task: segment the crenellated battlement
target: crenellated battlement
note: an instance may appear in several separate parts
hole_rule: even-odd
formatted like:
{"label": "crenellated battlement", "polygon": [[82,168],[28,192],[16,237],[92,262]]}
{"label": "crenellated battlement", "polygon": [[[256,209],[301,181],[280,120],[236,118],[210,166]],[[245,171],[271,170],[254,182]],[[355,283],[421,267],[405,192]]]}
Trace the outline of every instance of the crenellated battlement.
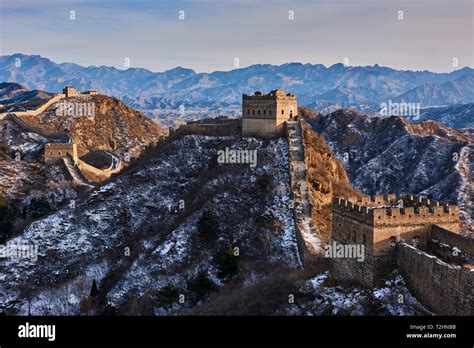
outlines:
{"label": "crenellated battlement", "polygon": [[391,194],[386,196],[382,195],[370,196],[364,196],[359,199],[355,197],[347,199],[335,198],[333,202],[333,210],[350,216],[358,220],[365,221],[373,225],[382,225],[386,224],[391,225],[429,223],[433,224],[439,222],[457,222],[459,218],[459,207],[447,204],[421,197],[410,195],[399,195]]}
{"label": "crenellated battlement", "polygon": [[49,143],[45,144],[46,149],[47,148],[54,149],[72,149],[75,144],[73,143]]}
{"label": "crenellated battlement", "polygon": [[333,213],[340,213],[338,214],[349,216],[354,219],[367,224],[372,225],[374,220],[374,214],[373,209],[367,206],[362,205],[357,203],[357,198],[349,200],[344,199],[340,198],[335,198],[333,201]]}
{"label": "crenellated battlement", "polygon": [[[433,239],[444,245],[448,244],[465,253],[472,249],[472,244],[464,237],[459,235],[459,207],[419,196],[403,194],[381,195],[333,199],[332,240],[349,246],[364,245],[366,258],[364,262],[358,262],[352,259],[332,259],[331,271],[335,280],[341,282],[356,282],[370,288],[383,283],[394,269],[399,269],[406,278],[410,287],[423,302],[441,314],[472,314],[470,303],[472,303],[471,289],[465,284],[472,282],[472,272],[462,270],[459,266],[453,267],[444,263],[435,255],[428,254]],[[453,291],[447,293],[437,285],[444,283],[448,286],[454,285]],[[464,299],[467,306],[458,306],[460,297]],[[452,257],[452,251],[448,250],[449,257]],[[446,255],[446,251],[440,251],[441,255]]]}
{"label": "crenellated battlement", "polygon": [[413,224],[426,224],[445,223],[450,221],[457,222],[459,218],[459,209],[455,206],[444,205],[444,206],[417,207],[397,208],[377,208],[373,209],[374,213],[374,225],[390,225]]}

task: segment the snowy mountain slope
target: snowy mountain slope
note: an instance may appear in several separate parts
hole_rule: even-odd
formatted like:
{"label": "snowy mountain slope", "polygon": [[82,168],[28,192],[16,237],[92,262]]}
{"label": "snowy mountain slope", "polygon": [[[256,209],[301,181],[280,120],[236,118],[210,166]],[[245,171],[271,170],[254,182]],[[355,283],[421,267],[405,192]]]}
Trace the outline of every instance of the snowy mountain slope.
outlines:
{"label": "snowy mountain slope", "polygon": [[472,199],[474,165],[472,159],[474,144],[472,139],[434,121],[428,121],[418,125],[412,124],[402,117],[371,117],[365,114],[350,110],[341,110],[308,121],[314,130],[324,136],[333,154],[343,163],[354,186],[366,194],[401,193],[409,193],[425,195],[442,201],[460,205],[465,234],[472,233],[472,221],[474,214]]}
{"label": "snowy mountain slope", "polygon": [[[40,255],[37,262],[20,259],[0,260],[0,308],[8,313],[31,314],[76,314],[85,311],[84,299],[88,297],[93,278],[98,281],[100,295],[89,311],[101,314],[107,304],[126,314],[176,312],[193,304],[189,302],[166,309],[159,306],[154,294],[166,285],[173,284],[190,299],[196,296],[188,282],[202,270],[217,288],[222,284],[214,260],[219,247],[238,246],[240,253],[235,281],[240,283],[249,281],[281,267],[298,268],[299,261],[289,200],[287,146],[284,140],[267,142],[251,139],[238,140],[197,136],[187,136],[160,148],[144,165],[129,169],[115,180],[75,202],[75,208],[66,207],[32,224],[22,235],[12,239],[10,243],[38,245]],[[216,164],[216,151],[224,146],[240,149],[255,148],[258,152],[258,165],[254,168],[241,164]],[[210,244],[204,243],[196,233],[196,221],[206,209],[211,209],[218,218],[219,238]],[[180,208],[181,199],[185,205],[184,209]]]}
{"label": "snowy mountain slope", "polygon": [[334,283],[329,272],[324,272],[316,275],[298,271],[287,271],[246,287],[228,289],[210,298],[208,302],[194,308],[187,313],[195,315],[270,315],[325,316],[338,316],[391,315],[396,316],[407,315],[411,316],[422,315],[433,315],[425,309],[409,291],[401,277],[395,272],[381,288],[363,289],[356,287],[342,287]]}
{"label": "snowy mountain slope", "polygon": [[474,73],[469,73],[453,80],[442,83],[425,83],[422,85],[414,88],[394,98],[394,102],[402,102],[419,103],[423,106],[430,105],[434,106],[467,103],[472,101],[474,84]]}
{"label": "snowy mountain slope", "polygon": [[451,128],[455,129],[470,128],[474,128],[474,103],[470,103],[466,104],[459,104],[443,107],[437,107],[421,109],[420,116],[418,120],[413,120],[413,117],[406,117],[411,121],[417,123],[422,122],[429,119],[437,121]]}

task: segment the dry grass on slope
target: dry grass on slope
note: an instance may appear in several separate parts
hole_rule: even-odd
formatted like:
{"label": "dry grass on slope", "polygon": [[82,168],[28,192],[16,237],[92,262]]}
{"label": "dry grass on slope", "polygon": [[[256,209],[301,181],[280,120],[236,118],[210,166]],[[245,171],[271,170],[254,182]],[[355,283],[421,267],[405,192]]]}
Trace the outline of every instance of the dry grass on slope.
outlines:
{"label": "dry grass on slope", "polygon": [[321,238],[324,243],[329,243],[331,236],[332,210],[332,201],[333,197],[338,197],[347,198],[356,196],[360,197],[361,193],[354,188],[350,182],[343,166],[334,156],[325,142],[323,137],[312,130],[310,126],[303,122],[303,128],[305,143],[305,155],[308,168],[308,184],[312,206],[312,218],[321,233]]}

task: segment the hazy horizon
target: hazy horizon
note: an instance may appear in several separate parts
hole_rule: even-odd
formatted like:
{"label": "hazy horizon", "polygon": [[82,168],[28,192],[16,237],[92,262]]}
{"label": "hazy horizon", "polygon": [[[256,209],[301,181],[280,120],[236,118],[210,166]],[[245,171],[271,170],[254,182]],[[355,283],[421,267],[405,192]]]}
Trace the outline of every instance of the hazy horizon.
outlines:
{"label": "hazy horizon", "polygon": [[[413,2],[391,0],[376,2],[370,0],[338,1],[319,0],[309,3],[302,0],[288,1],[280,0],[270,3],[260,0],[218,2],[217,0],[159,2],[147,0],[130,1],[122,0],[77,0],[67,3],[57,0],[32,1],[28,0],[2,0],[0,4],[0,55],[17,53],[41,55],[55,62],[71,62],[84,66],[112,66],[123,71],[127,58],[131,67],[142,68],[157,72],[180,66],[199,72],[228,71],[257,64],[281,65],[286,63],[297,62],[329,66],[346,61],[349,66],[372,66],[376,64],[399,70],[449,72],[466,66],[473,67],[473,4],[470,0],[436,1],[421,0]],[[455,58],[458,66],[452,66]]]}
{"label": "hazy horizon", "polygon": [[[42,58],[50,60],[52,63],[60,65],[63,64],[73,64],[81,66],[85,68],[92,67],[98,68],[102,67],[113,68],[123,71],[130,69],[143,69],[155,73],[159,73],[178,68],[189,69],[193,70],[198,74],[208,74],[218,72],[229,72],[234,70],[246,68],[258,65],[265,65],[278,66],[294,64],[309,65],[315,66],[318,65],[322,65],[326,68],[329,68],[334,65],[343,63],[337,62],[330,64],[303,62],[293,61],[295,62],[288,62],[280,64],[262,63],[258,63],[238,68],[233,68],[226,70],[202,71],[197,71],[191,67],[183,66],[177,66],[162,70],[152,70],[144,67],[136,66],[132,66],[128,68],[118,67],[110,65],[83,65],[73,61],[61,61],[61,62],[53,60],[48,57],[37,54],[29,54],[18,52],[15,53],[0,55],[0,57],[15,56],[15,55],[34,56],[38,56]],[[449,73],[467,68],[474,69],[474,66],[460,66],[449,71],[442,72],[429,70],[429,69],[418,70],[404,69],[398,69],[390,66],[386,66],[375,63],[371,65],[349,65],[348,68],[361,68],[378,66],[381,68],[386,68],[401,71],[408,71],[417,72],[426,71],[434,73]]]}

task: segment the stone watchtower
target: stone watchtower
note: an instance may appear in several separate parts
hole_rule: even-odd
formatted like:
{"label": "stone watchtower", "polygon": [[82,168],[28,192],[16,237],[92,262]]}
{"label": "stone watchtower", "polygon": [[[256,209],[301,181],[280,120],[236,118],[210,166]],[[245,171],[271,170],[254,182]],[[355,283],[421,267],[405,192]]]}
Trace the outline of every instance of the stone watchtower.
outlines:
{"label": "stone watchtower", "polygon": [[65,86],[63,89],[63,94],[67,97],[71,97],[78,96],[79,94],[77,90],[72,86]]}
{"label": "stone watchtower", "polygon": [[273,136],[277,135],[283,131],[285,121],[296,118],[298,113],[297,102],[297,97],[282,90],[275,90],[265,95],[260,92],[256,92],[251,96],[244,94],[242,104],[242,136]]}
{"label": "stone watchtower", "polygon": [[364,245],[365,254],[362,262],[352,258],[334,258],[331,263],[332,271],[335,280],[352,282],[361,284],[367,287],[373,287],[385,279],[396,266],[397,260],[396,250],[398,242],[404,242],[424,249],[431,237],[433,228],[440,227],[451,233],[458,234],[460,229],[459,222],[459,210],[457,206],[444,204],[428,199],[411,195],[389,195],[385,198],[382,194],[373,197],[365,196],[358,200],[357,198],[347,200],[339,198],[334,199],[333,204],[332,233],[332,244],[346,245]]}
{"label": "stone watchtower", "polygon": [[69,156],[75,163],[78,161],[77,144],[75,143],[46,143],[44,150],[44,156],[46,164],[56,164],[61,162],[62,158]]}

